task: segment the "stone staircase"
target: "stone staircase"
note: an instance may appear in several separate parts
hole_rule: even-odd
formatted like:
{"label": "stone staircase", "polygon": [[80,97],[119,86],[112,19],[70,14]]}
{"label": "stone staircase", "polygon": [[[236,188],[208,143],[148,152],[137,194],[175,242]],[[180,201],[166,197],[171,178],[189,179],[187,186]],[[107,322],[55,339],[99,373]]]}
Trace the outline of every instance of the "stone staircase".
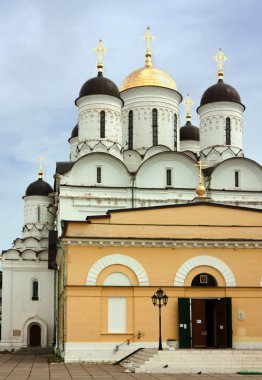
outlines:
{"label": "stone staircase", "polygon": [[210,349],[182,349],[157,351],[157,349],[143,349],[131,356],[125,361],[121,363],[123,367],[132,372],[141,373],[188,373],[192,374],[203,373],[201,374],[210,373],[236,373],[240,371],[255,372],[262,372],[262,350]]}

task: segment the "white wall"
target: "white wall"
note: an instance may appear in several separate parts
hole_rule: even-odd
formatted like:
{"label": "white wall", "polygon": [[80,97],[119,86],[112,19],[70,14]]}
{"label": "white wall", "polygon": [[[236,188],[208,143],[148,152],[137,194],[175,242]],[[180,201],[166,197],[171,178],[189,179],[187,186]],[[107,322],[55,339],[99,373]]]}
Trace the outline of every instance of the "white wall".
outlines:
{"label": "white wall", "polygon": [[[34,321],[38,322],[45,333],[41,342],[45,347],[53,343],[53,327],[54,297],[54,279],[53,281],[54,271],[47,269],[47,262],[39,262],[7,260],[3,259],[2,263],[3,269],[3,286],[2,327],[1,347],[6,349],[17,348],[21,346],[27,345],[27,324]],[[39,282],[39,301],[32,301],[32,280],[36,278]]]}
{"label": "white wall", "polygon": [[[128,115],[130,110],[133,110],[133,124],[134,128],[133,149],[143,153],[150,147],[153,145],[152,128],[152,111],[155,107],[158,111],[158,145],[165,145],[174,151],[174,114],[177,114],[178,119],[177,132],[177,137],[179,133],[179,104],[181,100],[181,96],[178,92],[168,89],[159,87],[150,86],[146,87],[142,87],[132,88],[122,92],[121,95],[124,101],[124,106],[122,110],[123,128],[123,145],[126,150],[127,148],[126,142],[128,141]],[[178,142],[178,151],[179,149],[179,140]]]}
{"label": "white wall", "polygon": [[[250,160],[243,158],[232,158],[221,163],[212,173],[210,187],[213,189],[231,190],[252,191],[262,191],[262,170],[261,166]],[[239,171],[239,186],[237,189],[235,186],[235,171]]]}
{"label": "white wall", "polygon": [[210,147],[220,145],[226,145],[226,119],[228,116],[231,120],[231,146],[236,147],[242,149],[243,122],[242,115],[244,108],[242,105],[234,102],[213,102],[205,105],[199,108],[198,112],[200,116],[200,150]]}
{"label": "white wall", "polygon": [[[75,140],[72,149],[72,159],[76,160],[76,153],[79,157],[82,155],[92,151],[97,151],[96,146],[98,142],[102,142],[111,154],[121,159],[122,155],[121,153],[122,143],[122,132],[121,113],[122,103],[121,99],[107,95],[90,95],[77,99],[77,105],[79,109],[78,124],[78,143],[76,146]],[[100,112],[105,110],[105,138],[100,138]],[[118,149],[112,149],[114,144],[117,144]],[[86,152],[82,151],[86,148]],[[85,146],[82,145],[86,142]],[[89,146],[92,150],[88,149]]]}
{"label": "white wall", "polygon": [[160,154],[152,156],[152,157],[144,162],[139,169],[136,176],[136,186],[146,188],[166,188],[166,169],[172,169],[172,187],[177,188],[189,188],[193,189],[197,186],[198,182],[198,169],[194,166],[195,162],[191,159],[187,157],[180,153],[169,152],[165,152]]}

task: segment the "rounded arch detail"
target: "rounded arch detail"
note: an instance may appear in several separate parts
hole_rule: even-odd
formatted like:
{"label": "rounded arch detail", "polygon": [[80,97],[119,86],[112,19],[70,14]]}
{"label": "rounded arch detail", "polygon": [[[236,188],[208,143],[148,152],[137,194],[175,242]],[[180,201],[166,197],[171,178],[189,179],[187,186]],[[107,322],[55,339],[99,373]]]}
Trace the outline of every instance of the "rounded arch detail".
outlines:
{"label": "rounded arch detail", "polygon": [[139,286],[149,286],[149,282],[147,274],[144,268],[139,262],[132,258],[128,256],[120,254],[112,254],[114,255],[109,255],[102,258],[95,263],[91,268],[88,273],[86,281],[86,285],[90,285],[95,286],[99,275],[102,271],[102,270],[111,265],[118,264],[126,266],[132,270],[136,275],[138,280]]}
{"label": "rounded arch detail", "polygon": [[36,324],[40,326],[41,330],[41,345],[42,347],[46,347],[47,345],[47,325],[45,321],[43,319],[36,316],[30,318],[24,323],[23,330],[23,346],[28,346],[29,344],[29,334],[28,336],[29,329],[32,324]]}
{"label": "rounded arch detail", "polygon": [[226,264],[221,260],[215,257],[202,255],[203,256],[198,256],[190,259],[185,262],[178,270],[175,277],[174,286],[184,286],[184,282],[186,277],[191,270],[195,268],[203,265],[212,267],[216,269],[220,272],[224,279],[227,287],[236,287],[236,281],[233,273],[227,264]]}

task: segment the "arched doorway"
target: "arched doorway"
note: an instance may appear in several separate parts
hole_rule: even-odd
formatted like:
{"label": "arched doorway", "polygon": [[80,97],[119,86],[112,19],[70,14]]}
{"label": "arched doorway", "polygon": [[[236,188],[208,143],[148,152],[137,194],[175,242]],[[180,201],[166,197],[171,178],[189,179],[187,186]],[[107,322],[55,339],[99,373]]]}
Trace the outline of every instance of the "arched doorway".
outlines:
{"label": "arched doorway", "polygon": [[[217,298],[217,292],[212,292],[212,288],[217,288],[217,279],[208,273],[200,273],[193,278],[191,284],[192,288],[199,288],[197,292],[192,292],[193,297],[189,298],[182,298],[178,299],[179,313],[179,326],[180,348],[227,348],[232,347],[232,311],[231,298]],[[209,292],[204,292],[202,288],[206,288]]]}
{"label": "arched doorway", "polygon": [[29,335],[29,346],[41,346],[41,329],[40,325],[36,323],[31,323],[28,329]]}

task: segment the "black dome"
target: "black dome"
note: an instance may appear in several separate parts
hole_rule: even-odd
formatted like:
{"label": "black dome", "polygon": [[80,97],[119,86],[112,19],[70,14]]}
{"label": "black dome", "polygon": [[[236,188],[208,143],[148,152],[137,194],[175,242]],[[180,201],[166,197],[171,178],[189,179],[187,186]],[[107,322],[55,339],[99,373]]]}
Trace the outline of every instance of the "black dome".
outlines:
{"label": "black dome", "polygon": [[38,180],[32,183],[27,187],[26,191],[25,196],[34,196],[32,195],[46,196],[53,191],[52,187],[46,182],[43,179],[39,178]]}
{"label": "black dome", "polygon": [[71,137],[70,138],[78,137],[78,123],[73,129],[71,133]]}
{"label": "black dome", "polygon": [[192,125],[190,121],[187,121],[185,125],[184,126],[180,128],[180,141],[188,140],[192,140],[199,141],[199,128],[196,127]]}
{"label": "black dome", "polygon": [[85,82],[81,89],[79,94],[79,98],[89,95],[100,95],[100,94],[113,96],[119,98],[120,98],[120,95],[118,87],[116,86],[114,82],[107,78],[103,77],[103,76],[102,72],[99,72],[97,76]]}
{"label": "black dome", "polygon": [[239,103],[241,104],[241,100],[240,96],[236,90],[236,89],[231,86],[227,84],[221,79],[219,79],[217,83],[206,90],[202,96],[200,104],[200,106],[214,102],[223,101],[227,101]]}

